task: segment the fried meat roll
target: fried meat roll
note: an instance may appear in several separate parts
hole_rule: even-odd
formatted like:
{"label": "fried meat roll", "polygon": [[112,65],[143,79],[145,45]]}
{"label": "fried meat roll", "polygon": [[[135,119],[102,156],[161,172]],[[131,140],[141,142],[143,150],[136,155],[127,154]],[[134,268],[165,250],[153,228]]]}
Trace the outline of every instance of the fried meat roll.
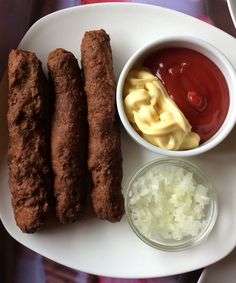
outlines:
{"label": "fried meat roll", "polygon": [[41,63],[37,58],[35,54],[30,52],[17,50],[12,50],[9,55],[8,68],[9,93],[8,100],[8,113],[7,113],[9,137],[8,162],[9,166],[9,185],[12,196],[12,203],[16,222],[22,231],[28,233],[33,233],[42,225],[49,207],[48,199],[52,188],[52,179],[50,163],[49,128],[48,129],[49,121],[48,112],[49,86],[42,69]]}
{"label": "fried meat roll", "polygon": [[112,60],[112,55],[109,37],[104,30],[88,31],[84,35],[81,46],[81,57],[85,83],[85,90],[87,99],[88,115],[89,136],[88,159],[88,165],[92,178],[93,183],[92,200],[95,212],[99,218],[108,220],[112,222],[119,221],[124,213],[124,202],[121,185],[122,177],[122,161],[119,122],[118,122],[115,104],[115,84]]}
{"label": "fried meat roll", "polygon": [[86,98],[83,89],[83,85],[81,77],[81,72],[76,59],[72,53],[60,48],[55,50],[49,54],[48,62],[49,76],[54,89],[54,107],[52,122],[51,147],[51,154],[54,177],[54,193],[56,204],[56,213],[58,218],[61,223],[67,223],[76,221],[81,217],[84,211],[86,202],[87,179],[87,123]]}

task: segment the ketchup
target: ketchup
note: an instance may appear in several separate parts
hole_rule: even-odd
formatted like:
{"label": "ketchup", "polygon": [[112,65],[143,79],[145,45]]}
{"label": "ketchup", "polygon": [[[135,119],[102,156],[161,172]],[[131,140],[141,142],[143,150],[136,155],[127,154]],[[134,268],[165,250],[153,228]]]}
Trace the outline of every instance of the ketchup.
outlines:
{"label": "ketchup", "polygon": [[172,98],[188,120],[192,127],[192,131],[196,132],[200,137],[202,143],[208,140],[216,133],[223,123],[227,114],[229,106],[229,92],[227,83],[223,75],[217,66],[205,56],[196,51],[185,48],[166,48],[153,54],[146,59],[143,64],[148,69],[161,80],[171,98]]}

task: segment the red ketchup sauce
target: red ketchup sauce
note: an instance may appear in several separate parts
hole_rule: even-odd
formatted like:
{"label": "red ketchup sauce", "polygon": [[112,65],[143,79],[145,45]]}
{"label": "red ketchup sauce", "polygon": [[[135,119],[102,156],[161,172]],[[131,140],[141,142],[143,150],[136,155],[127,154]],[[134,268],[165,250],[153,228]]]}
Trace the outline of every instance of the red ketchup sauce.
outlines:
{"label": "red ketchup sauce", "polygon": [[229,106],[229,92],[227,83],[223,75],[217,66],[213,62],[203,55],[193,50],[185,48],[166,48],[151,55],[144,61],[143,65],[151,71],[151,73],[158,77],[162,82],[171,98],[172,98],[188,120],[191,125],[194,132],[198,133],[201,139],[200,144],[211,138],[218,130],[224,122]]}

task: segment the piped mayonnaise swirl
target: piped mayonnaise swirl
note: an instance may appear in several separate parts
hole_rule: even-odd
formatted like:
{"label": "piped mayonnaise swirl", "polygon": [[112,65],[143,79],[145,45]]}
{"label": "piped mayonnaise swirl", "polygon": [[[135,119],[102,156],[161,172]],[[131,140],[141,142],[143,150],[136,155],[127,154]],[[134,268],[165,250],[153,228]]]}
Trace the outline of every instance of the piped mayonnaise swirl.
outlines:
{"label": "piped mayonnaise swirl", "polygon": [[169,150],[182,150],[195,148],[199,145],[200,139],[199,135],[191,131],[191,126],[187,119],[172,99],[170,98],[160,80],[145,69],[135,69],[130,71],[126,79],[124,87],[124,105],[126,114],[134,129],[145,139],[151,143],[161,148]]}

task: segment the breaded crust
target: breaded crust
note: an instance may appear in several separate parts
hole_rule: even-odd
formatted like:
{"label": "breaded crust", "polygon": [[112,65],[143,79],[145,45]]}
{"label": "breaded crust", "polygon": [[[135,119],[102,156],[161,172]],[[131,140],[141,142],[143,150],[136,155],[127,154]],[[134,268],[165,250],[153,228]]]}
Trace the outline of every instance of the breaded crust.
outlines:
{"label": "breaded crust", "polygon": [[54,195],[56,202],[56,213],[58,218],[61,223],[73,222],[79,219],[82,215],[84,211],[86,203],[87,179],[87,121],[86,100],[83,88],[80,69],[77,61],[73,54],[63,49],[57,49],[49,54],[48,62],[49,76],[53,86],[54,92],[54,108],[52,122],[51,145],[51,154],[54,177]]}
{"label": "breaded crust", "polygon": [[84,35],[81,46],[81,55],[82,65],[85,83],[85,90],[87,99],[88,115],[89,136],[88,165],[92,178],[93,183],[92,200],[94,209],[98,217],[113,222],[119,221],[124,213],[124,202],[121,185],[122,177],[122,158],[121,151],[120,132],[115,105],[115,84],[112,60],[112,54],[110,44],[110,39],[104,30],[88,31]]}
{"label": "breaded crust", "polygon": [[42,70],[41,62],[39,61],[34,53],[18,50],[12,50],[9,55],[8,70],[9,91],[8,104],[8,112],[7,117],[8,121],[9,141],[8,159],[9,167],[9,185],[12,196],[12,202],[15,219],[17,224],[23,232],[32,233],[36,231],[43,223],[49,206],[48,201],[48,197],[51,191],[52,179],[50,163],[49,120],[49,111],[48,107],[49,103],[49,86],[45,76]]}

